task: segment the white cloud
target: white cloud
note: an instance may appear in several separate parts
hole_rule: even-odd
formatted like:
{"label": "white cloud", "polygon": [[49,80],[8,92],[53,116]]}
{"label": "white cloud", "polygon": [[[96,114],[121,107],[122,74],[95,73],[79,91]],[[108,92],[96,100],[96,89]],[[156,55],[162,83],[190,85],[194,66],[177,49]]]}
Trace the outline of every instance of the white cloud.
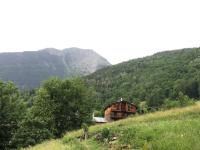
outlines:
{"label": "white cloud", "polygon": [[116,63],[130,59],[144,56],[152,54],[158,51],[172,49],[200,46],[200,24],[199,17],[200,11],[199,6],[200,2],[193,0],[107,0],[25,0],[0,0],[0,52],[11,51],[35,50],[49,47],[53,47],[61,49],[69,47],[91,48],[104,56],[112,63]]}

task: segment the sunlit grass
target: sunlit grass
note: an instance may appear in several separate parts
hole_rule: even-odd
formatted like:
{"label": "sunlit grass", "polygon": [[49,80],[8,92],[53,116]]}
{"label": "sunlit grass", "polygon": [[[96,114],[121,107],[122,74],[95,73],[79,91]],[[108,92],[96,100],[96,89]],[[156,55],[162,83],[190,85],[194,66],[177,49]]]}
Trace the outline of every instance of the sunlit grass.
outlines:
{"label": "sunlit grass", "polygon": [[[200,146],[200,103],[197,103],[194,105],[183,108],[177,108],[165,111],[160,111],[143,115],[139,115],[133,116],[123,120],[118,121],[105,124],[94,125],[89,128],[89,132],[90,138],[85,141],[80,141],[79,138],[83,134],[82,130],[73,131],[66,134],[62,139],[58,140],[52,140],[48,142],[43,143],[34,147],[28,148],[30,150],[55,150],[70,149],[74,150],[78,149],[87,150],[94,149],[98,150],[107,149],[124,149],[123,146],[127,149],[145,149],[160,150],[158,149],[166,150],[170,149],[171,150],[181,149],[192,150],[198,149]],[[117,137],[117,139],[114,144],[104,143],[95,139],[95,135],[99,134],[104,128],[108,128],[113,135]],[[71,138],[73,139],[69,142],[66,142]]]}
{"label": "sunlit grass", "polygon": [[70,146],[66,145],[63,144],[62,141],[58,140],[50,140],[52,141],[48,141],[44,142],[41,144],[31,147],[30,147],[26,149],[33,150],[70,150]]}

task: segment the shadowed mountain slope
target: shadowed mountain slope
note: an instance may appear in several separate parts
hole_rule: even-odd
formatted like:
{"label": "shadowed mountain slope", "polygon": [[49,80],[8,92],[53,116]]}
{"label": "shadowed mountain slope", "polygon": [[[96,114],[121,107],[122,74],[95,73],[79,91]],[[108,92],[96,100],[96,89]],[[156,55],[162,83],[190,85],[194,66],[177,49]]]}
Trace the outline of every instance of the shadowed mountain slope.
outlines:
{"label": "shadowed mountain slope", "polygon": [[8,53],[0,53],[0,79],[6,81],[10,80],[17,84],[21,88],[34,88],[39,86],[40,82],[52,76],[58,76],[56,77],[66,78],[78,76],[82,76],[87,75],[96,71],[97,70],[110,65],[110,63],[104,58],[92,50],[75,48],[70,48],[62,50],[58,50],[53,48],[48,48],[43,50],[35,51],[20,52]]}

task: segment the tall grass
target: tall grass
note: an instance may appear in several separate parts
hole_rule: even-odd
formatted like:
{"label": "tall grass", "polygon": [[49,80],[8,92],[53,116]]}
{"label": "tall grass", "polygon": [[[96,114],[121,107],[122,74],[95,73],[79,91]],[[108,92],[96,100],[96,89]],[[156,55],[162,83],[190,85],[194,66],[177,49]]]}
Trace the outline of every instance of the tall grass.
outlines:
{"label": "tall grass", "polygon": [[[109,149],[137,149],[160,150],[196,150],[200,149],[200,103],[183,108],[177,108],[165,111],[161,111],[148,114],[140,116],[135,116],[122,120],[110,123],[91,126],[89,129],[89,139],[82,141],[78,139],[83,135],[83,131],[79,130],[67,133],[62,139],[58,140],[54,140],[47,142],[45,142],[37,146],[27,149],[32,150],[47,150],[67,149],[76,150]],[[100,140],[96,137],[102,133],[105,128],[109,129],[109,133],[111,136],[116,138],[116,140],[111,142],[105,140],[105,141]]]}

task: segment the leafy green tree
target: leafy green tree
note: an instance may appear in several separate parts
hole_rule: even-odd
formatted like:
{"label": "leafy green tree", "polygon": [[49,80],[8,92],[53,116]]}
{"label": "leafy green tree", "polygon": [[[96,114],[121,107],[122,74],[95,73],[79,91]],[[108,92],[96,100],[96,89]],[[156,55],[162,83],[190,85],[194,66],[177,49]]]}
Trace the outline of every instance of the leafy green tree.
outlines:
{"label": "leafy green tree", "polygon": [[34,101],[33,97],[34,97],[36,93],[34,92],[37,90],[33,89],[31,90],[26,90],[20,91],[20,94],[25,103],[28,108],[31,108],[33,104],[33,99]]}
{"label": "leafy green tree", "polygon": [[190,99],[187,95],[185,95],[181,92],[179,92],[178,101],[179,99],[180,105],[181,106],[185,106],[190,105],[194,103],[194,101]]}
{"label": "leafy green tree", "polygon": [[18,149],[22,147],[26,147],[30,145],[34,145],[41,142],[46,139],[53,138],[54,138],[53,134],[47,129],[45,123],[41,122],[34,118],[32,118],[31,114],[29,115],[27,115],[25,119],[20,123],[20,126],[16,132],[13,136],[11,140],[11,144],[14,145]]}
{"label": "leafy green tree", "polygon": [[167,98],[168,99],[165,99],[163,104],[162,107],[168,109],[175,107],[179,107],[180,105],[180,101],[176,100],[172,100]]}
{"label": "leafy green tree", "polygon": [[12,147],[11,143],[10,142],[13,134],[15,133],[19,126],[19,122],[23,119],[25,112],[26,111],[25,106],[20,98],[19,92],[18,90],[12,82],[9,82],[5,83],[1,81],[0,82],[0,149],[4,150],[5,149],[11,149]]}
{"label": "leafy green tree", "polygon": [[102,111],[97,111],[96,109],[93,113],[94,116],[97,117],[103,117],[104,115],[103,109]]}
{"label": "leafy green tree", "polygon": [[[31,97],[33,103],[31,108],[28,111],[25,118],[19,124],[20,126],[12,137],[11,144],[18,148],[24,147],[36,144],[41,142],[46,139],[60,137],[67,131],[81,127],[81,124],[86,123],[90,123],[92,119],[92,110],[93,90],[87,89],[84,83],[81,79],[66,80],[62,80],[57,78],[51,78],[43,83],[43,84],[36,92],[34,98]],[[25,95],[28,99],[27,95]]]}
{"label": "leafy green tree", "polygon": [[52,133],[57,137],[59,137],[65,132],[76,128],[80,128],[82,123],[84,122],[86,123],[91,121],[92,113],[92,105],[91,92],[87,89],[86,88],[83,81],[79,79],[67,80],[61,80],[57,78],[53,78],[43,82],[45,83],[41,86],[37,92],[32,109],[32,113],[35,118],[40,122],[45,124],[48,130]]}
{"label": "leafy green tree", "polygon": [[141,113],[147,113],[148,111],[148,106],[146,101],[143,101],[139,103],[138,108],[138,112]]}

